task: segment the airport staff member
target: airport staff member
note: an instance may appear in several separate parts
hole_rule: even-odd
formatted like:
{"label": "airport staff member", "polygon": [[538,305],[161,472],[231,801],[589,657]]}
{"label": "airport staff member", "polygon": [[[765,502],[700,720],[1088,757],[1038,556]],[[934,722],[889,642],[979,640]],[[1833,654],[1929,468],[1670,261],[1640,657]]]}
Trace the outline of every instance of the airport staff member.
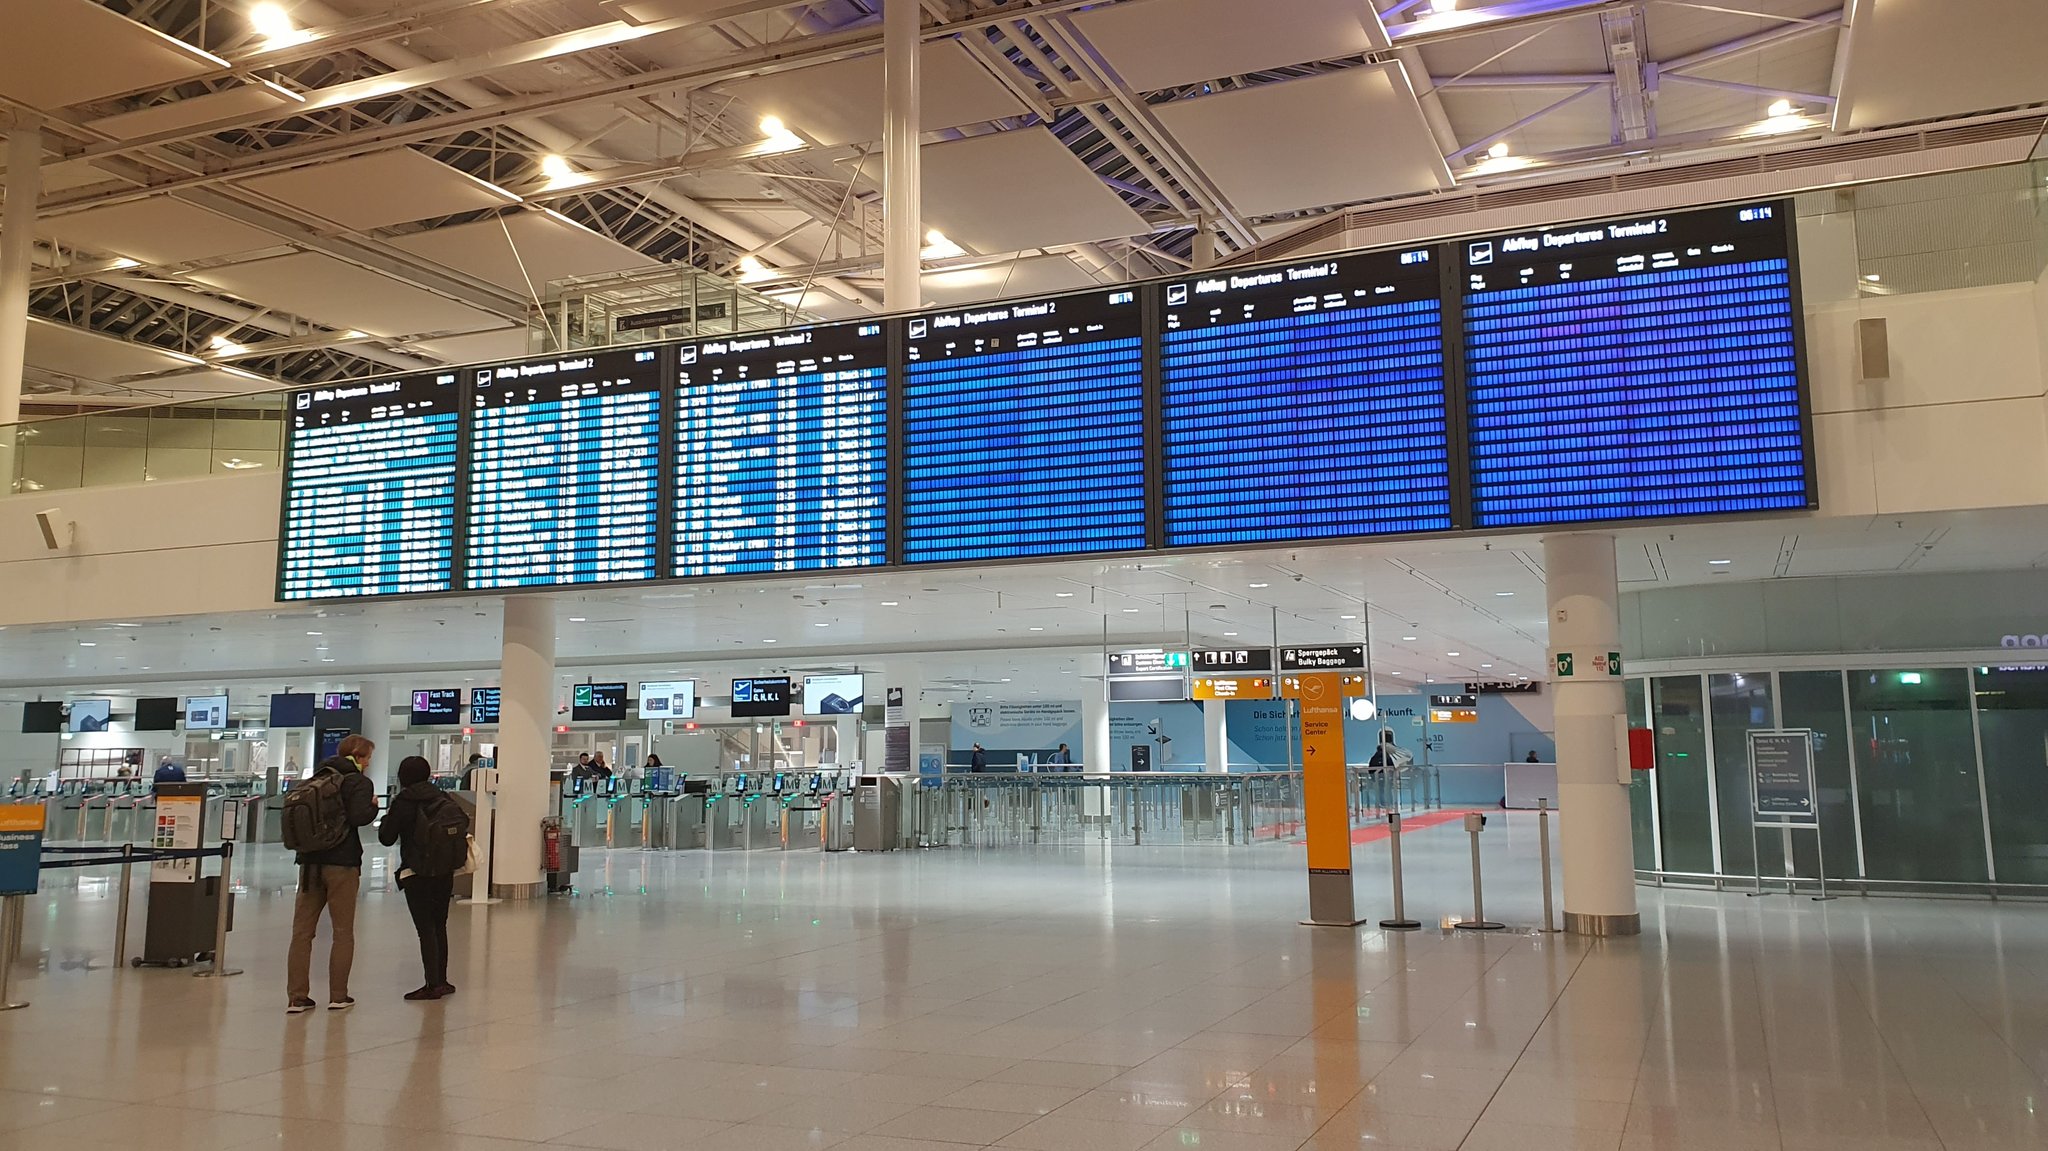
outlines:
{"label": "airport staff member", "polygon": [[1051,765],[1073,765],[1073,760],[1068,744],[1062,743],[1055,752],[1050,755],[1046,762]]}

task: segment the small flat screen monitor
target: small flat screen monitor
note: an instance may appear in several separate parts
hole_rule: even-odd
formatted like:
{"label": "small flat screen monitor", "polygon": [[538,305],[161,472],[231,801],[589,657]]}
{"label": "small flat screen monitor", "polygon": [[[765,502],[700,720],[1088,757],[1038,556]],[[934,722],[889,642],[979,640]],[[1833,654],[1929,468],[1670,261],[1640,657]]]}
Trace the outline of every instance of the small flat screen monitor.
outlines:
{"label": "small flat screen monitor", "polygon": [[60,701],[35,701],[24,704],[22,732],[27,733],[59,733],[63,731],[65,723],[64,704]]}
{"label": "small flat screen monitor", "polygon": [[221,730],[227,727],[228,695],[214,695],[212,696],[188,697],[185,704],[185,726],[188,731],[203,730]]}
{"label": "small flat screen monitor", "polygon": [[141,697],[136,700],[135,731],[167,731],[176,730],[180,713],[178,697]]}
{"label": "small flat screen monitor", "polygon": [[79,699],[71,702],[68,717],[68,730],[74,733],[95,733],[109,731],[112,703],[107,699]]}
{"label": "small flat screen monitor", "polygon": [[309,693],[277,693],[269,696],[269,709],[268,724],[269,728],[311,728],[315,726],[316,697]]}
{"label": "small flat screen monitor", "polygon": [[731,715],[736,718],[751,718],[785,716],[790,715],[790,698],[791,678],[784,677],[758,677],[732,680]]}
{"label": "small flat screen monitor", "polygon": [[804,676],[803,686],[804,714],[808,716],[860,715],[863,705],[863,677],[857,673]]}
{"label": "small flat screen monitor", "polygon": [[500,689],[496,687],[474,689],[471,693],[471,722],[476,725],[496,725],[499,721]]}
{"label": "small flat screen monitor", "polygon": [[643,682],[639,685],[638,716],[642,719],[688,719],[694,717],[696,680],[661,682]]}
{"label": "small flat screen monitor", "polygon": [[620,682],[575,685],[573,689],[571,719],[578,722],[616,722],[626,719],[627,684]]}
{"label": "small flat screen monitor", "polygon": [[417,689],[412,692],[411,723],[416,726],[443,726],[459,724],[461,720],[462,689]]}

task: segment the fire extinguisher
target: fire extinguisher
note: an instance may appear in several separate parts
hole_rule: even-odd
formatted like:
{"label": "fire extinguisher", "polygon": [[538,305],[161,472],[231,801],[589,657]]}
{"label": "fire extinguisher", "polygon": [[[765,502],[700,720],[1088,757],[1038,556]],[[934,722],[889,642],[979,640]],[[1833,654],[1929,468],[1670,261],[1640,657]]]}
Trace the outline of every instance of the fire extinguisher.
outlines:
{"label": "fire extinguisher", "polygon": [[560,820],[547,820],[543,826],[543,845],[545,869],[550,872],[559,872],[563,870],[562,833]]}

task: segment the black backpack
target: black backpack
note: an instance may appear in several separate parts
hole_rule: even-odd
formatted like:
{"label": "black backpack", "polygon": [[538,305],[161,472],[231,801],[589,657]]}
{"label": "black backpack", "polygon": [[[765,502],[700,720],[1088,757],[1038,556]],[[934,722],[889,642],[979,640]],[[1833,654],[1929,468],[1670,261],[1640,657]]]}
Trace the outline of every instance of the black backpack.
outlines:
{"label": "black backpack", "polygon": [[317,853],[331,850],[341,845],[352,829],[342,794],[343,773],[323,768],[311,778],[292,787],[286,792],[281,809],[282,842],[287,849],[299,853]]}
{"label": "black backpack", "polygon": [[470,818],[457,802],[442,794],[421,805],[415,817],[413,832],[419,845],[414,869],[427,876],[453,876],[468,863]]}

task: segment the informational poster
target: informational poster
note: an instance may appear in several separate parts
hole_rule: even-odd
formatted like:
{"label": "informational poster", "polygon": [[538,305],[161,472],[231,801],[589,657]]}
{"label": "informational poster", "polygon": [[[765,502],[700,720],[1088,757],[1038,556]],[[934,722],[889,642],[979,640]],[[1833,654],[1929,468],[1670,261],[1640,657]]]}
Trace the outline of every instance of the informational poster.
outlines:
{"label": "informational poster", "polygon": [[1756,822],[1788,826],[1818,826],[1812,734],[1805,730],[1769,731],[1753,730],[1748,733],[1753,795],[1753,811]]}
{"label": "informational poster", "polygon": [[[204,795],[172,795],[158,794],[156,801],[156,819],[151,846],[157,849],[193,850],[200,847],[204,805]],[[151,868],[151,882],[191,883],[196,881],[198,859],[187,857],[176,859],[154,861]]]}
{"label": "informational poster", "polygon": [[41,846],[47,808],[41,803],[0,805],[0,896],[35,894],[38,889]]}

